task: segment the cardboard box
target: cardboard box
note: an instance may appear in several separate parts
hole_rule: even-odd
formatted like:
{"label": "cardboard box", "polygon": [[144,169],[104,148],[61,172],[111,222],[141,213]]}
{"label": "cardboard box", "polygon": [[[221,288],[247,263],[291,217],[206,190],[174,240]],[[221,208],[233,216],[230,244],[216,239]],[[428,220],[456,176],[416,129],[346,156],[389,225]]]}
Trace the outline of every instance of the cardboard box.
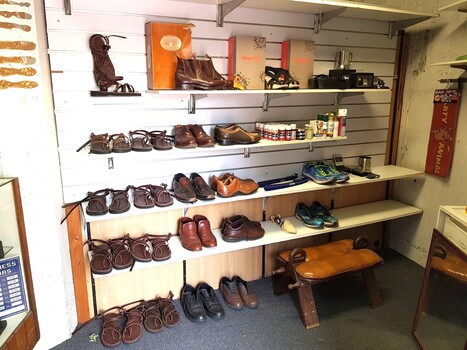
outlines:
{"label": "cardboard box", "polygon": [[228,43],[228,79],[234,81],[234,87],[241,89],[264,89],[264,75],[266,56],[266,37],[249,37],[237,36],[229,38]]}
{"label": "cardboard box", "polygon": [[187,59],[192,57],[191,29],[195,25],[188,23],[184,24],[172,23],[148,22],[145,26],[146,54],[148,89],[175,89],[175,74],[177,66],[177,56]]}
{"label": "cardboard box", "polygon": [[314,41],[300,40],[289,40],[282,42],[281,63],[281,68],[288,70],[291,76],[300,83],[300,88],[309,88],[308,84],[308,80],[313,78],[314,55],[315,43]]}

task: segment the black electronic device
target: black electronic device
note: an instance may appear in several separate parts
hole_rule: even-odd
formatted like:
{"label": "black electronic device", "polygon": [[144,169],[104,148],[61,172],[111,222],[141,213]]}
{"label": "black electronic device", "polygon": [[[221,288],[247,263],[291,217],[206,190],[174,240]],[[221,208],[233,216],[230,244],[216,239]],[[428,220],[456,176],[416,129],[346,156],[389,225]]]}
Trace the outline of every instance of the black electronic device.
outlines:
{"label": "black electronic device", "polygon": [[335,154],[337,155],[333,155],[333,160],[335,168],[340,171],[346,171],[346,168],[344,164],[343,158],[341,154]]}
{"label": "black electronic device", "polygon": [[349,74],[350,80],[350,84],[352,88],[372,88],[374,87],[373,83],[374,79],[374,73],[363,73],[360,72],[356,73],[351,73]]}

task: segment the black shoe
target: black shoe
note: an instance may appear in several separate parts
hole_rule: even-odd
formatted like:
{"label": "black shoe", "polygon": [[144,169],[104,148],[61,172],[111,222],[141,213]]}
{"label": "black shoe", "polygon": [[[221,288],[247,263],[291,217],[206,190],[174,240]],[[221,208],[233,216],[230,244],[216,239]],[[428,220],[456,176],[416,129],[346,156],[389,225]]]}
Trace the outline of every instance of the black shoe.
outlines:
{"label": "black shoe", "polygon": [[197,297],[199,302],[203,304],[205,309],[208,316],[215,319],[219,319],[223,318],[225,313],[222,304],[220,303],[214,290],[211,286],[206,283],[200,283],[197,287]]}
{"label": "black shoe", "polygon": [[183,308],[185,314],[188,319],[193,322],[202,322],[206,321],[206,313],[202,302],[197,298],[197,294],[196,290],[193,286],[186,284],[182,290],[181,301]]}

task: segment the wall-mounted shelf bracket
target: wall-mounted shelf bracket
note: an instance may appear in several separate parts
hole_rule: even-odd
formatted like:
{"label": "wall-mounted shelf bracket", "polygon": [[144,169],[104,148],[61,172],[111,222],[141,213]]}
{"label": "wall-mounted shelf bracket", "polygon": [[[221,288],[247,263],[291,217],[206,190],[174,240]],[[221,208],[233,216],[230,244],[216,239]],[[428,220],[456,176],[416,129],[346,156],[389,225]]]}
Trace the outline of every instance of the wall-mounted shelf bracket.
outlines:
{"label": "wall-mounted shelf bracket", "polygon": [[308,143],[308,148],[309,152],[313,152],[314,150],[314,144],[315,143],[312,142]]}
{"label": "wall-mounted shelf bracket", "polygon": [[64,7],[65,15],[72,15],[72,13],[71,0],[64,0]]}
{"label": "wall-mounted shelf bracket", "polygon": [[244,150],[244,158],[250,158],[250,149],[249,147],[245,147]]}
{"label": "wall-mounted shelf bracket", "polygon": [[396,35],[398,31],[406,28],[411,26],[429,19],[433,17],[427,16],[423,16],[421,17],[393,22],[389,22],[388,36],[390,40],[394,35]]}
{"label": "wall-mounted shelf bracket", "polygon": [[334,107],[339,106],[343,97],[355,96],[364,94],[364,92],[348,92],[344,93],[340,92],[336,92],[334,96]]}
{"label": "wall-mounted shelf bracket", "polygon": [[267,111],[269,107],[270,102],[272,99],[279,98],[283,97],[290,96],[290,93],[277,93],[273,94],[265,93],[263,96],[262,110],[265,111]]}
{"label": "wall-mounted shelf bracket", "polygon": [[108,160],[108,169],[114,169],[114,162],[113,157],[110,157],[106,160]]}
{"label": "wall-mounted shelf bracket", "polygon": [[315,14],[314,17],[314,21],[313,32],[316,34],[320,32],[321,26],[330,20],[336,17],[346,10],[345,6],[344,8],[339,8],[334,10],[323,13]]}
{"label": "wall-mounted shelf bracket", "polygon": [[233,0],[231,1],[226,3],[218,4],[217,7],[217,12],[216,23],[217,27],[223,27],[223,21],[226,15],[228,14],[242,4],[245,0]]}
{"label": "wall-mounted shelf bracket", "polygon": [[202,99],[207,97],[207,94],[191,94],[189,95],[188,106],[188,114],[195,114],[196,110],[196,100]]}
{"label": "wall-mounted shelf bracket", "polygon": [[266,205],[268,200],[270,197],[263,197],[262,202],[262,209],[264,210],[266,209]]}

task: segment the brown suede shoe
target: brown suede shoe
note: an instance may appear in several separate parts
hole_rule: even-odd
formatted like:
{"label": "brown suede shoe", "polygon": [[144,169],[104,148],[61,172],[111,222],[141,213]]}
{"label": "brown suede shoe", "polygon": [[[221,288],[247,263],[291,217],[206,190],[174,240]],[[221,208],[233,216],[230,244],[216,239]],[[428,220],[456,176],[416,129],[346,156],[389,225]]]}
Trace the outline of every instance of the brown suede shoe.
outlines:
{"label": "brown suede shoe", "polygon": [[200,215],[195,215],[193,218],[196,224],[197,228],[198,236],[200,239],[203,246],[208,248],[217,246],[217,242],[216,238],[212,232],[211,229],[209,220],[204,216]]}
{"label": "brown suede shoe", "polygon": [[230,197],[238,195],[248,195],[253,193],[260,187],[254,180],[250,179],[241,179],[235,176],[231,176],[224,181],[217,181],[217,195],[220,197]]}
{"label": "brown suede shoe", "polygon": [[256,296],[249,290],[247,286],[247,282],[238,276],[234,276],[232,279],[236,284],[238,291],[239,294],[243,302],[243,304],[249,308],[257,308],[258,304],[258,302]]}
{"label": "brown suede shoe", "polygon": [[235,221],[230,221],[226,220],[222,232],[223,233],[222,237],[224,241],[229,242],[236,242],[244,240],[253,240],[263,238],[265,231],[260,224],[258,227],[257,222],[250,221],[248,218],[245,217]]}
{"label": "brown suede shoe", "polygon": [[220,145],[249,144],[259,142],[261,139],[261,135],[256,132],[248,132],[236,124],[234,124],[226,127],[217,125],[215,128],[215,136],[216,142]]}
{"label": "brown suede shoe", "polygon": [[191,133],[187,125],[178,125],[174,126],[175,147],[178,148],[195,148],[197,147],[197,143],[195,138]]}
{"label": "brown suede shoe", "polygon": [[197,234],[197,230],[195,222],[191,218],[187,217],[183,217],[179,219],[179,226],[178,231],[182,246],[186,249],[192,251],[198,251],[202,250],[202,245],[200,240]]}
{"label": "brown suede shoe", "polygon": [[234,309],[243,309],[243,300],[242,300],[235,282],[226,277],[222,277],[220,281],[219,290],[222,295],[227,306]]}
{"label": "brown suede shoe", "polygon": [[197,124],[192,125],[191,123],[190,125],[188,125],[189,130],[196,140],[198,147],[214,147],[215,145],[215,140],[207,134],[201,126]]}

